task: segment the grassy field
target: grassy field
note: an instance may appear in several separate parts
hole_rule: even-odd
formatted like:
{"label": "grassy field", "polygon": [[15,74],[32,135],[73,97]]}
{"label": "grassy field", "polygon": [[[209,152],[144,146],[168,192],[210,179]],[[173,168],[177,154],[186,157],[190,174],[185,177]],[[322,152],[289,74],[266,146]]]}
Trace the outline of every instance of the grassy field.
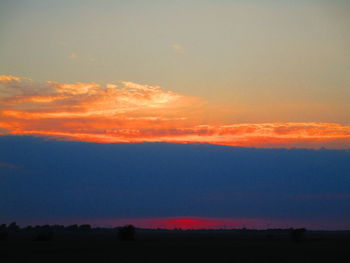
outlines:
{"label": "grassy field", "polygon": [[7,238],[0,241],[0,262],[75,262],[79,261],[86,262],[350,262],[350,231],[307,231],[300,242],[293,242],[290,238],[290,230],[271,230],[267,231],[237,230],[187,231],[148,230],[136,229],[135,241],[122,241],[118,239],[118,235],[116,229],[93,229],[85,231],[54,231],[53,237],[49,240],[37,241],[35,230],[20,230],[9,234]]}

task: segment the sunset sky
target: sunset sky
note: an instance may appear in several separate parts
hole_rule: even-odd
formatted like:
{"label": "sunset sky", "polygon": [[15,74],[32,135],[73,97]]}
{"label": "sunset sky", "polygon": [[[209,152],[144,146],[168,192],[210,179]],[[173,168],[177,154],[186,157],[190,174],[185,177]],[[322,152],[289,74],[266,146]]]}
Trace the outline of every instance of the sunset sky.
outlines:
{"label": "sunset sky", "polygon": [[77,140],[105,142],[167,141],[172,142],[204,142],[243,146],[272,147],[313,147],[350,148],[350,87],[350,37],[348,31],[350,23],[350,3],[343,1],[55,1],[30,1],[1,1],[1,18],[0,66],[1,132],[7,134],[35,134]]}
{"label": "sunset sky", "polygon": [[[0,0],[0,136],[3,141],[12,140],[17,137],[52,139],[59,142],[112,143],[140,143],[149,142],[196,143],[259,148],[296,148],[350,150],[350,1],[226,0],[143,0],[128,1],[52,0]],[[16,159],[0,160],[0,171],[13,171],[22,166]]]}

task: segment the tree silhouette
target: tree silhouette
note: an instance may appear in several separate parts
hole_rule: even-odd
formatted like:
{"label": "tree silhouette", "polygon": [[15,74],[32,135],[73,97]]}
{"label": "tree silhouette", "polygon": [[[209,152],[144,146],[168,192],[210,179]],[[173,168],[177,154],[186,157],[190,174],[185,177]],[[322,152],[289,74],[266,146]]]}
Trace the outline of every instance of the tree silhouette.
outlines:
{"label": "tree silhouette", "polygon": [[135,240],[135,227],[132,225],[127,225],[118,229],[118,236],[121,241],[131,241]]}
{"label": "tree silhouette", "polygon": [[6,224],[2,224],[1,226],[0,224],[0,240],[6,240],[8,237],[8,233],[7,229]]}
{"label": "tree silhouette", "polygon": [[8,227],[9,230],[12,231],[16,231],[20,229],[18,225],[17,226],[16,222],[12,222]]}

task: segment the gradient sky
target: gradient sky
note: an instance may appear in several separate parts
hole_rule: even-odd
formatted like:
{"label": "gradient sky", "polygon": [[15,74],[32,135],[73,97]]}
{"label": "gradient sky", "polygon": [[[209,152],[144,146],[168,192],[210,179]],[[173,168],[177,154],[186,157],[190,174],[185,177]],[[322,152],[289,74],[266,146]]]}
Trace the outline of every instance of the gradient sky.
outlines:
{"label": "gradient sky", "polygon": [[159,143],[109,144],[62,141],[24,136],[0,136],[0,210],[0,222],[9,223],[16,220],[20,225],[56,223],[64,224],[87,223],[98,225],[115,225],[133,223],[139,226],[157,227],[196,227],[256,227],[260,228],[273,227],[306,227],[312,229],[350,229],[350,150],[274,149],[256,149],[204,144],[177,144]]}
{"label": "gradient sky", "polygon": [[[243,146],[272,147],[312,147],[349,148],[350,85],[350,38],[348,30],[350,23],[350,3],[346,1],[81,1],[14,1],[0,1],[0,61],[0,82],[1,116],[3,133],[37,134],[100,142],[141,141],[204,142]],[[53,116],[35,117],[29,129],[18,122],[27,122],[18,113],[16,120],[10,120],[8,111],[19,110],[33,112],[64,112],[70,120],[70,130],[51,127]],[[242,139],[222,136],[222,126],[233,126],[255,131],[254,135],[248,132]],[[77,124],[84,116],[67,114],[67,105],[73,106],[69,110],[90,115],[97,111],[101,112],[93,121],[84,119],[84,123],[91,123],[95,131]],[[132,100],[127,112],[115,110],[123,107],[119,92],[99,92],[108,89],[112,91],[114,87],[127,89],[124,100]],[[268,128],[257,129],[256,123],[291,131],[291,136],[282,138]],[[203,125],[208,125],[209,138],[198,137],[198,130],[203,130]],[[61,95],[55,105],[46,106],[51,102],[46,97]],[[172,130],[187,129],[184,136],[174,137]],[[73,85],[68,89],[57,89],[59,83]],[[133,131],[124,119],[133,117]],[[121,129],[130,135],[111,135],[111,130],[120,134]],[[8,76],[20,77],[22,82],[8,80]],[[93,102],[91,107],[80,105],[88,100]],[[95,92],[87,92],[92,83]],[[146,134],[145,129],[152,130],[152,136]],[[137,89],[133,86],[124,83],[140,84]],[[153,93],[152,88],[156,86],[159,91]],[[121,117],[123,124],[116,124]],[[61,128],[63,118],[58,121]],[[10,105],[9,100],[17,105]]]}
{"label": "gradient sky", "polygon": [[[95,147],[121,147],[133,147],[131,143],[199,143],[244,147],[267,148],[313,148],[307,162],[313,164],[326,160],[332,168],[325,176],[327,184],[322,184],[322,191],[314,193],[309,180],[301,192],[296,193],[301,199],[310,197],[316,204],[319,197],[334,200],[348,200],[349,192],[340,187],[350,187],[346,175],[348,168],[345,161],[336,166],[328,162],[348,155],[350,141],[350,1],[259,0],[186,0],[113,1],[67,0],[0,0],[0,138],[4,144],[16,141],[17,137],[25,143],[43,143],[29,136],[56,140],[69,150],[67,143],[86,143]],[[8,153],[1,149],[0,172],[21,177],[25,175],[19,167],[26,167],[24,159],[5,159]],[[303,159],[288,158],[283,169],[270,166],[260,173],[263,178],[276,169],[281,172],[295,165],[303,167],[301,175],[295,179],[303,186],[303,176],[309,178],[308,166]],[[223,218],[236,215],[221,213],[193,213],[181,212],[182,199],[173,213],[153,214],[154,217],[171,216],[217,217],[218,222],[226,222]],[[57,168],[33,159],[29,166],[46,167],[45,172],[57,174],[56,169],[63,173],[76,171],[82,166]],[[238,216],[246,220],[263,220],[267,214],[271,215],[270,220],[283,220],[278,215],[267,213],[245,214],[243,210]],[[285,149],[258,152],[258,159],[267,154],[274,163]],[[334,219],[345,223],[343,209],[347,207],[342,203],[334,210]],[[343,178],[331,190],[326,187],[331,181],[331,171]],[[230,154],[216,155],[216,146],[205,150],[215,160],[220,156],[225,159],[232,158]],[[22,199],[10,191],[8,199],[20,203]],[[12,151],[16,157],[22,151],[19,142]],[[10,206],[6,210],[15,217],[18,208]],[[28,151],[43,156],[48,150],[36,152],[34,145]],[[23,186],[24,192],[33,194],[35,187]],[[144,189],[149,202],[156,200]],[[255,161],[250,164],[257,169],[261,164]],[[9,176],[7,185],[16,185]],[[236,168],[225,163],[227,171]],[[136,166],[145,167],[141,158]],[[133,177],[131,168],[124,173]],[[146,212],[129,216],[147,216]],[[327,217],[321,214],[323,227]],[[292,220],[310,220],[301,216]],[[314,172],[322,173],[321,164]],[[79,174],[76,180],[80,183],[83,175]],[[178,192],[171,201],[176,203]],[[230,193],[230,200],[238,196]],[[105,216],[123,216],[114,213]],[[57,160],[64,158],[57,153]],[[333,151],[316,150],[325,148]],[[292,206],[297,203],[285,202]],[[252,193],[246,189],[241,192]]]}
{"label": "gradient sky", "polygon": [[174,92],[203,98],[232,106],[233,110],[226,120],[244,122],[309,121],[349,123],[350,107],[348,101],[350,94],[350,55],[348,51],[350,44],[349,28],[350,24],[350,3],[346,1],[155,1],[81,1],[73,0],[51,1],[15,0],[7,1],[1,0],[0,30],[1,34],[0,53],[2,74],[24,76],[40,81],[48,80],[67,83],[84,82],[108,83],[120,80],[152,85],[159,85]]}

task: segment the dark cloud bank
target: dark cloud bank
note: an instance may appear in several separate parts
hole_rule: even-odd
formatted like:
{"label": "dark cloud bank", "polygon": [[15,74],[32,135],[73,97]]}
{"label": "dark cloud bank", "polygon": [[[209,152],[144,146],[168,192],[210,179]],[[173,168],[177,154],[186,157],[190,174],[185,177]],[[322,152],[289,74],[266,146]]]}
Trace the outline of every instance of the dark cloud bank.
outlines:
{"label": "dark cloud bank", "polygon": [[350,167],[350,150],[265,149],[243,148],[202,144],[178,144],[156,143],[126,144],[105,144],[59,141],[23,136],[0,136],[0,209],[0,222],[7,223],[14,220],[20,223],[32,222],[57,222],[68,219],[130,218],[188,216],[230,218],[266,218],[274,220],[310,220],[327,229],[338,228],[350,228]]}

